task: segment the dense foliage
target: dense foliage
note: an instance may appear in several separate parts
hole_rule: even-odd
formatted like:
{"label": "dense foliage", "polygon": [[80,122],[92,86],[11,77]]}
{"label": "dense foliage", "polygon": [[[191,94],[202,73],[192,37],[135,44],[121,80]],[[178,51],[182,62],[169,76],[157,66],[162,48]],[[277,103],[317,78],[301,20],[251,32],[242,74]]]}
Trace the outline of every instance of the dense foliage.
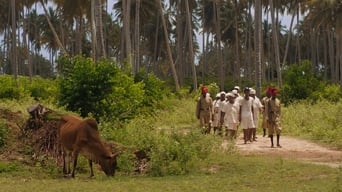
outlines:
{"label": "dense foliage", "polygon": [[281,96],[283,103],[288,104],[299,100],[303,100],[307,99],[313,101],[322,100],[322,99],[331,101],[336,102],[342,97],[342,93],[338,85],[331,84],[325,83],[321,80],[319,73],[314,71],[311,62],[307,61],[303,61],[302,63],[298,64],[294,64],[288,67],[284,72],[283,78],[284,82],[284,86],[282,88],[281,92]]}
{"label": "dense foliage", "polygon": [[59,67],[60,71],[59,84],[60,91],[59,96],[59,104],[65,106],[69,110],[77,112],[84,117],[91,115],[98,119],[102,118],[122,121],[127,119],[131,119],[142,111],[144,107],[149,107],[154,106],[154,103],[159,103],[166,94],[161,90],[166,90],[162,86],[162,82],[153,76],[147,74],[138,76],[135,80],[132,76],[121,71],[114,63],[107,60],[102,60],[95,63],[90,58],[80,57],[75,57],[71,59],[67,58],[63,58],[59,60]]}
{"label": "dense foliage", "polygon": [[20,76],[16,79],[9,75],[2,75],[0,78],[0,99],[20,99],[28,96],[32,97],[36,100],[44,100],[49,99],[54,100],[58,92],[57,87],[57,83],[55,80],[42,78],[38,76],[34,77],[31,81],[28,77]]}

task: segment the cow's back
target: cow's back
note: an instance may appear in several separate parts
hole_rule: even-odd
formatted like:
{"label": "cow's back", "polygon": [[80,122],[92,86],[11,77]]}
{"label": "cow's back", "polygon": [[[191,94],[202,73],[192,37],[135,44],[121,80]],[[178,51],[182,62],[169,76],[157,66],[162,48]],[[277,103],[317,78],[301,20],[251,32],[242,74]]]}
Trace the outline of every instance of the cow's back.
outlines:
{"label": "cow's back", "polygon": [[79,130],[78,130],[80,126],[78,126],[82,123],[82,119],[77,117],[78,116],[70,115],[63,115],[61,119],[61,123],[59,131],[59,137],[61,145],[68,150],[71,151],[73,150],[73,146],[75,142],[78,135]]}
{"label": "cow's back", "polygon": [[93,119],[86,119],[84,120],[76,116],[70,115],[64,115],[62,118],[62,123],[60,127],[59,134],[61,145],[67,150],[72,151],[76,148],[82,151],[79,152],[89,158],[97,161],[99,157],[100,158],[107,157],[111,154],[109,150],[108,151],[102,142],[99,135],[96,121]]}

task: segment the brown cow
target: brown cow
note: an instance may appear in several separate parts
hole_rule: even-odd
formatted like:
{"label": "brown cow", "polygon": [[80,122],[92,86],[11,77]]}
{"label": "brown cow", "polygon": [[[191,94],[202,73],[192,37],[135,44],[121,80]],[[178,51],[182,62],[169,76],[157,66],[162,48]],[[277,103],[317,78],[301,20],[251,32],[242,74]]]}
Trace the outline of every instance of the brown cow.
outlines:
{"label": "brown cow", "polygon": [[98,163],[107,176],[114,176],[115,170],[117,165],[116,158],[117,155],[113,155],[109,149],[105,145],[101,140],[99,134],[97,126],[97,122],[93,119],[89,118],[84,120],[76,116],[70,115],[64,115],[61,119],[61,123],[59,133],[59,139],[61,146],[63,150],[63,174],[70,174],[70,159],[72,156],[73,164],[73,168],[71,173],[71,177],[75,177],[75,170],[77,163],[77,159],[79,154],[85,156],[88,160],[90,168],[90,177],[94,176],[92,165],[92,162]]}

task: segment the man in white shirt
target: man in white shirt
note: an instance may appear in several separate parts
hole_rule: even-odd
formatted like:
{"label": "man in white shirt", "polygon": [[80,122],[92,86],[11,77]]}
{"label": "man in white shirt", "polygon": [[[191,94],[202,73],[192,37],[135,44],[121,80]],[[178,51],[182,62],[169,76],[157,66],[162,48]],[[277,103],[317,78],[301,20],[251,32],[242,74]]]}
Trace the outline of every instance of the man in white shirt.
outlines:
{"label": "man in white shirt", "polygon": [[250,96],[254,99],[253,104],[253,117],[255,126],[251,131],[252,134],[249,136],[253,137],[249,139],[253,139],[253,141],[256,141],[256,128],[258,127],[259,123],[259,117],[260,111],[261,113],[263,109],[263,105],[262,105],[260,100],[256,95],[256,90],[252,88],[250,90]]}
{"label": "man in white shirt", "polygon": [[225,96],[227,96],[227,102],[225,103],[221,113],[221,120],[226,130],[226,136],[228,136],[232,139],[236,138],[237,129],[239,122],[239,113],[240,107],[238,103],[236,102],[235,101],[235,96],[233,93],[229,93]]}
{"label": "man in white shirt", "polygon": [[251,129],[255,127],[254,121],[253,118],[253,103],[254,99],[253,98],[249,96],[250,92],[250,88],[248,87],[247,86],[244,90],[244,97],[238,101],[240,106],[240,113],[239,120],[241,123],[241,128],[243,129],[244,141],[245,145],[249,140],[251,142],[250,138],[251,130]]}

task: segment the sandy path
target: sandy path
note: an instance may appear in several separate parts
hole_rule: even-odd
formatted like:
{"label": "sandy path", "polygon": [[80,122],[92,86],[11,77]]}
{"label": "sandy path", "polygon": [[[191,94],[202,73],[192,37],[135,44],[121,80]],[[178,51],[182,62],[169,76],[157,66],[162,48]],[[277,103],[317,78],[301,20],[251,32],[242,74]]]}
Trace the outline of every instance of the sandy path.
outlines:
{"label": "sandy path", "polygon": [[[265,155],[285,158],[292,159],[296,159],[306,161],[317,164],[324,164],[333,167],[337,167],[342,166],[342,151],[331,149],[328,148],[309,141],[293,137],[285,136],[281,136],[280,141],[282,148],[270,148],[270,139],[259,135],[257,141],[252,143],[244,144],[244,143],[240,136],[236,143],[236,146],[242,154],[248,155],[251,154]],[[225,140],[222,144],[223,147],[229,143]],[[274,138],[274,142],[276,145],[276,138]]]}

